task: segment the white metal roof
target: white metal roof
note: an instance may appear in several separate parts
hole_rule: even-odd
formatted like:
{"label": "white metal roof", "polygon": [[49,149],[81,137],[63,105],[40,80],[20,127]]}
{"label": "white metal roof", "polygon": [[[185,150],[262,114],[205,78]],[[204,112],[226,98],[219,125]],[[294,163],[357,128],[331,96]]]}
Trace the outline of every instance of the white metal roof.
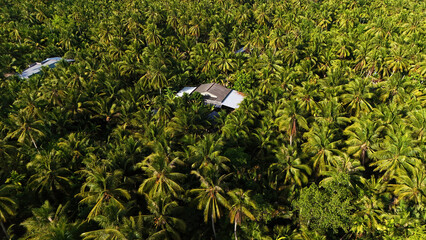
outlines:
{"label": "white metal roof", "polygon": [[[51,57],[53,58],[48,58],[43,61],[40,63],[36,62],[38,63],[32,64],[29,68],[25,69],[21,74],[18,75],[22,78],[28,78],[35,74],[37,74],[41,72],[41,69],[43,66],[51,68],[54,68],[57,62],[61,61],[62,59],[61,57]],[[71,59],[64,59],[64,60],[68,62],[72,62],[75,60]]]}
{"label": "white metal roof", "polygon": [[181,97],[182,97],[184,93],[190,94],[198,87],[184,87],[183,89],[178,92],[176,96]]}
{"label": "white metal roof", "polygon": [[244,96],[243,93],[233,90],[232,90],[223,101],[222,104],[224,106],[226,106],[234,109],[238,108],[240,103],[244,100]]}
{"label": "white metal roof", "polygon": [[[199,92],[199,88],[200,89],[204,90],[203,87],[208,88],[205,92],[201,92],[201,93],[204,97],[204,101],[206,104],[210,104],[215,106],[216,108],[220,108],[224,106],[235,109],[239,107],[239,104],[243,101],[244,97],[245,97],[243,93],[233,90],[228,89],[222,86],[221,87],[228,91],[221,95],[225,95],[221,99],[217,99],[212,93],[208,91],[213,85],[218,85],[216,84],[205,84],[203,85],[199,85],[202,87],[185,87],[179,91],[176,95],[177,97],[181,97],[186,93],[191,95],[194,91]],[[222,91],[217,91],[220,93],[224,92],[222,88]]]}

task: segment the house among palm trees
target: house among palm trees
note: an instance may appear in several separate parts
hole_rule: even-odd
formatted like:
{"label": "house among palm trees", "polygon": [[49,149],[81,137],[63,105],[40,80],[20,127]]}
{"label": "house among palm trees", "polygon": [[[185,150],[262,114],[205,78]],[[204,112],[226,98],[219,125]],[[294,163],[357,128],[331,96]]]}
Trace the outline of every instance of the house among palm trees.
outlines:
{"label": "house among palm trees", "polygon": [[236,51],[235,50],[235,54],[242,53],[249,53],[250,51],[250,49],[244,46],[244,47],[241,48]]}
{"label": "house among palm trees", "polygon": [[57,65],[56,64],[62,60],[66,61],[67,62],[73,62],[76,60],[70,59],[66,59],[59,57],[51,57],[53,58],[48,58],[41,62],[40,63],[38,62],[32,64],[20,74],[19,73],[19,77],[27,79],[28,78],[35,74],[40,74],[42,69],[42,67],[46,67],[53,68]]}
{"label": "house among palm trees", "polygon": [[227,108],[234,109],[238,108],[240,103],[244,100],[244,94],[240,92],[227,88],[219,84],[215,83],[206,83],[208,84],[203,84],[197,87],[185,87],[177,93],[177,96],[180,97],[184,94],[191,94],[197,92],[204,96],[204,103],[213,105],[217,108]]}

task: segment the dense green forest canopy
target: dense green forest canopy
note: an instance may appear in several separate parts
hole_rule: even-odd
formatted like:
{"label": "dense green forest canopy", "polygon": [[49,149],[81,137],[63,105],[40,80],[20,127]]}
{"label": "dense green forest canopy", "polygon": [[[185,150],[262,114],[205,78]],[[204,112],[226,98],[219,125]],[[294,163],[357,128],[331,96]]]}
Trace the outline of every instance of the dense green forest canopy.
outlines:
{"label": "dense green forest canopy", "polygon": [[[426,2],[413,0],[324,0],[251,1],[233,0],[51,0],[0,0],[0,222],[2,239],[265,239],[426,239]],[[175,98],[175,93],[185,86],[196,86],[210,81],[246,93],[246,98],[237,110],[231,112],[222,110],[214,120],[208,117],[214,107],[204,104],[200,94]],[[19,79],[14,73],[20,73],[30,64],[55,56],[76,59],[72,64],[64,62],[26,80]],[[241,48],[246,49],[244,53],[234,53]]]}

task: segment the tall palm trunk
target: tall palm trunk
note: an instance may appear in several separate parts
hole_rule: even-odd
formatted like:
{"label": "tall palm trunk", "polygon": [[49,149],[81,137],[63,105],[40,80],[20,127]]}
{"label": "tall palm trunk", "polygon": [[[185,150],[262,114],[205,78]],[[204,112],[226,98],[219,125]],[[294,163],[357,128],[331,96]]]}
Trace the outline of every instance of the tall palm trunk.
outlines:
{"label": "tall palm trunk", "polygon": [[296,130],[297,132],[296,127],[296,118],[293,118],[292,123],[291,131],[290,136],[290,146],[292,146],[293,136],[297,135],[296,134]]}
{"label": "tall palm trunk", "polygon": [[238,240],[237,235],[237,222],[235,218],[234,221],[234,232],[235,240]]}
{"label": "tall palm trunk", "polygon": [[7,240],[11,239],[10,238],[9,234],[8,234],[6,229],[2,221],[0,221],[0,224],[3,231],[5,235]]}
{"label": "tall palm trunk", "polygon": [[211,216],[212,223],[212,227],[214,235],[214,239],[216,239],[216,233],[215,229],[214,220],[213,213]]}
{"label": "tall palm trunk", "polygon": [[36,144],[30,132],[28,131],[30,137],[33,144],[38,152],[39,153],[40,153]]}

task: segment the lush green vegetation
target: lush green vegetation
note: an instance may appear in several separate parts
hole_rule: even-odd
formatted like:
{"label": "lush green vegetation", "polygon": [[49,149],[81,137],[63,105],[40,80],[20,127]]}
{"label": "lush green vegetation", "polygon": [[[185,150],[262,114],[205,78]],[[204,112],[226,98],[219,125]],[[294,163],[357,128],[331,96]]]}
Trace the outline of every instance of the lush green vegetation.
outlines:
{"label": "lush green vegetation", "polygon": [[[109,0],[0,0],[0,218],[2,239],[311,239],[426,239],[426,55],[426,2],[413,0],[273,1]],[[207,117],[213,107],[204,105],[200,94],[175,99],[174,95],[181,87],[216,82],[248,94],[239,109],[229,113],[222,111],[214,123]],[[73,64],[61,63],[58,67],[26,80],[3,75],[22,71],[29,64],[54,55],[77,59]],[[243,45],[251,52],[235,54]]]}

